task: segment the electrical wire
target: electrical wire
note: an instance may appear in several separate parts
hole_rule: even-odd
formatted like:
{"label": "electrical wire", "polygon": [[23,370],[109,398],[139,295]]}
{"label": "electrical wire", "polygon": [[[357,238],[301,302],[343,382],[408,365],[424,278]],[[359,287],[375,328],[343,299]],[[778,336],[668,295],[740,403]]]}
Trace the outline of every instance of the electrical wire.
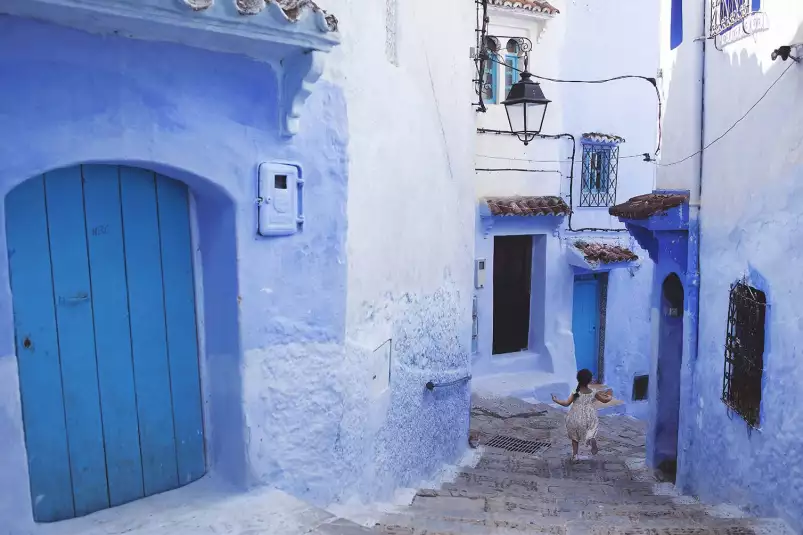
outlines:
{"label": "electrical wire", "polygon": [[[630,79],[637,79],[649,82],[655,90],[658,104],[658,140],[655,152],[655,156],[659,155],[662,145],[662,126],[661,121],[663,110],[663,104],[656,78],[649,77],[641,75],[622,75],[610,78],[591,80],[559,79],[528,73],[534,78],[551,82],[556,83],[596,84],[600,84]],[[520,73],[525,71],[498,59],[495,55],[490,55],[489,59],[498,64]]]}
{"label": "electrical wire", "polygon": [[[567,163],[571,160],[567,156],[567,158],[563,160],[539,160],[523,158],[507,157],[484,155],[477,155],[478,158],[483,158],[503,160],[518,161],[524,161],[534,163]],[[645,153],[637,154],[624,156],[620,156],[619,159],[645,158]]]}
{"label": "electrical wire", "polygon": [[475,168],[475,172],[503,172],[507,171],[512,172],[521,172],[544,173],[554,173],[563,176],[563,173],[557,170],[532,169],[520,168]]}
{"label": "electrical wire", "polygon": [[661,167],[668,167],[677,165],[686,161],[696,156],[701,154],[715,144],[724,138],[753,111],[779,82],[781,79],[796,63],[792,62],[767,89],[763,94],[751,107],[724,132],[719,136],[694,153],[680,160],[665,164],[661,163],[657,165]]}

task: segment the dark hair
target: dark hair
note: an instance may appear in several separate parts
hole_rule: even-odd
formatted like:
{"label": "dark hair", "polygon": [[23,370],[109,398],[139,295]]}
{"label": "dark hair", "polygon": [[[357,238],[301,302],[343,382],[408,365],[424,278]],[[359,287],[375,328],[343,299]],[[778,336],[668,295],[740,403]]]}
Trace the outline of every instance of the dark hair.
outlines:
{"label": "dark hair", "polygon": [[590,384],[593,379],[593,375],[591,371],[587,369],[582,369],[577,373],[577,377],[578,385],[573,397],[574,400],[578,399],[580,394],[580,388],[586,387]]}

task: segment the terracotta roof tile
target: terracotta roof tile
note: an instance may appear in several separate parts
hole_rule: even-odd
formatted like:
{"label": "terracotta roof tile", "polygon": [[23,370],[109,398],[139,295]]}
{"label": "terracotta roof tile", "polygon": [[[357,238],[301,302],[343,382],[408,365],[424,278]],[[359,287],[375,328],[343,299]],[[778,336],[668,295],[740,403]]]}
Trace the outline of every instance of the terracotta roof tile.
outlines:
{"label": "terracotta roof tile", "polygon": [[582,134],[582,139],[599,142],[617,143],[618,144],[625,143],[625,139],[617,135],[594,132],[590,132]]}
{"label": "terracotta roof tile", "polygon": [[634,219],[645,219],[657,214],[679,206],[688,201],[688,194],[673,193],[669,194],[657,193],[652,193],[635,197],[621,204],[609,208],[609,213],[614,216],[623,218]]}
{"label": "terracotta roof tile", "polygon": [[617,245],[589,242],[578,240],[573,245],[584,254],[585,260],[591,263],[599,263],[606,264],[633,261],[638,260],[638,256],[628,249]]}
{"label": "terracotta roof tile", "polygon": [[[324,11],[312,0],[233,0],[240,14],[245,15],[252,15],[260,13],[266,6],[267,4],[275,2],[282,10],[287,18],[292,21],[296,21],[301,16],[303,12],[308,10],[317,13],[322,13],[328,30],[333,32],[338,30],[338,22],[335,16]],[[198,11],[209,8],[213,4],[213,0],[185,0],[192,8]]]}
{"label": "terracotta roof tile", "polygon": [[569,207],[562,198],[555,196],[522,196],[518,197],[492,197],[484,199],[487,204],[492,215],[497,216],[531,216],[546,215],[561,216],[568,215],[570,211]]}
{"label": "terracotta roof tile", "polygon": [[519,9],[539,13],[543,13],[551,15],[558,14],[559,10],[548,2],[543,0],[490,0],[488,4],[496,6],[508,7],[514,9]]}

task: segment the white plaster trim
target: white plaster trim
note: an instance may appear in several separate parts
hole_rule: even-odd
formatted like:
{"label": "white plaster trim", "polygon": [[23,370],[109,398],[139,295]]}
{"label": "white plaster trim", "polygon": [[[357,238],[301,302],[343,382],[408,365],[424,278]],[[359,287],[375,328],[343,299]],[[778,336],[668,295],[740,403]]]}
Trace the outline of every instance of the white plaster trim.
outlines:
{"label": "white plaster trim", "polygon": [[323,52],[310,51],[302,53],[295,57],[282,59],[281,99],[282,103],[282,133],[286,138],[298,133],[301,113],[304,104],[312,92],[314,85],[322,75],[325,65]]}

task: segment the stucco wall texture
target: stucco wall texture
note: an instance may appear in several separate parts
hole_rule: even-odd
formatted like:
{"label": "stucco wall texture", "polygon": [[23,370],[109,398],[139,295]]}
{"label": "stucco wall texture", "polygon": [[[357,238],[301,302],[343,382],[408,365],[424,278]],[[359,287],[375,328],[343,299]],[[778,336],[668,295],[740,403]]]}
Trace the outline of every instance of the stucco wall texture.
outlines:
{"label": "stucco wall texture", "polygon": [[[293,139],[280,138],[277,77],[272,67],[240,56],[214,53],[171,44],[96,35],[23,19],[0,16],[0,71],[14,73],[14,79],[0,87],[0,159],[0,190],[4,194],[27,178],[54,168],[82,163],[103,162],[147,167],[188,183],[194,198],[201,356],[209,467],[240,486],[271,484],[318,505],[354,497],[367,500],[390,495],[395,488],[426,477],[462,452],[468,439],[469,385],[466,381],[430,392],[423,386],[429,381],[451,381],[468,376],[471,320],[473,185],[469,179],[473,140],[470,84],[457,86],[454,79],[470,79],[472,64],[465,53],[473,37],[473,5],[455,0],[426,6],[438,16],[415,16],[424,6],[400,8],[399,67],[385,58],[385,9],[332,0],[325,7],[337,12],[344,44],[330,56],[328,70],[303,107],[300,131]],[[0,515],[12,530],[30,528],[31,513],[18,386],[7,260],[0,261],[0,435],[0,476],[7,483],[0,492]],[[277,160],[300,164],[305,178],[305,222],[303,231],[288,238],[257,238],[255,197],[257,164]],[[446,53],[432,54],[430,37],[439,31]],[[466,99],[453,97],[456,86],[467,93]],[[449,16],[447,28],[434,22]]]}
{"label": "stucco wall texture", "polygon": [[[690,371],[681,404],[681,436],[687,438],[679,469],[685,490],[709,499],[754,506],[758,513],[783,516],[798,530],[803,530],[803,491],[797,483],[803,476],[803,467],[795,460],[801,451],[799,430],[803,422],[803,409],[798,401],[803,371],[800,356],[800,305],[803,285],[795,269],[802,257],[796,242],[799,231],[799,205],[803,192],[803,108],[796,104],[803,89],[803,73],[795,64],[756,108],[733,131],[704,152],[700,217],[700,270],[699,354],[693,363],[684,353],[684,369]],[[706,144],[722,134],[753,105],[791,63],[771,62],[770,52],[779,46],[802,41],[803,7],[797,3],[764,1],[761,5],[770,22],[769,30],[726,47],[723,52],[706,45],[704,139]],[[768,295],[760,428],[751,431],[738,415],[729,413],[722,401],[724,350],[730,285],[743,278]],[[683,8],[690,18],[683,45],[675,51],[663,53],[666,77],[666,163],[696,151],[700,144],[688,148],[690,133],[695,134],[693,111],[700,112],[701,46],[691,40],[698,35],[702,8],[687,0]],[[684,187],[692,190],[694,200],[700,161],[695,158],[685,163],[659,170],[659,187]],[[664,1],[662,31],[669,31],[669,1]]]}

